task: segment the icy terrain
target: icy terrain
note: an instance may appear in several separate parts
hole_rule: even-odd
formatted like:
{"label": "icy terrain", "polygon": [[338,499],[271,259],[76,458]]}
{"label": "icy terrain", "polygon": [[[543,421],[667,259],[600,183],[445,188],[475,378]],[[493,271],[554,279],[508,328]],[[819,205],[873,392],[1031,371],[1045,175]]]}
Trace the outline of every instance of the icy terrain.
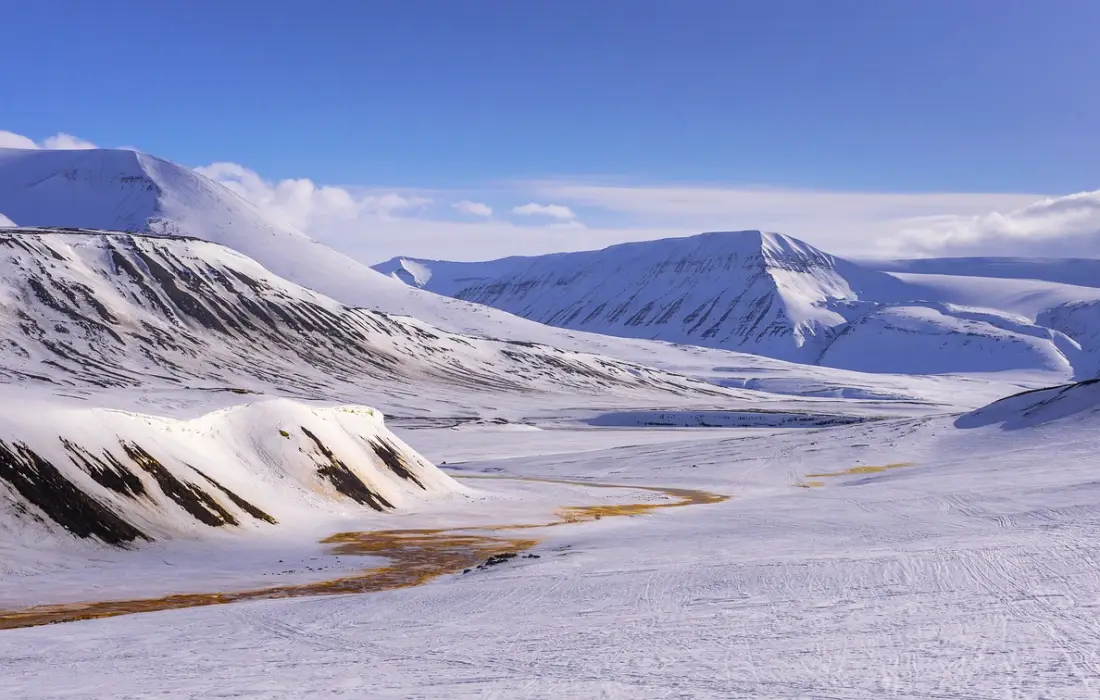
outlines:
{"label": "icy terrain", "polygon": [[[419,587],[361,596],[244,603],[0,632],[7,695],[26,698],[150,696],[361,697],[810,697],[1091,698],[1100,690],[1100,632],[1094,619],[1100,583],[1096,570],[1095,424],[1076,414],[1025,431],[955,427],[953,418],[909,419],[813,430],[665,434],[658,443],[629,445],[621,433],[558,429],[532,445],[527,431],[429,429],[399,430],[431,459],[455,462],[477,455],[452,473],[488,472],[639,485],[673,484],[733,495],[731,501],[537,531],[536,559],[520,559]],[[491,500],[405,520],[401,526],[525,522],[585,498],[584,488],[504,481],[466,481]],[[592,494],[608,503],[651,498],[625,489]]]}
{"label": "icy terrain", "polygon": [[667,312],[671,327],[699,300],[717,298],[706,322],[723,347],[700,347],[700,335],[624,338],[554,327],[417,288],[456,280],[462,267],[403,260],[394,280],[263,219],[248,202],[183,168],[130,151],[0,152],[0,210],[17,225],[0,230],[0,686],[2,698],[565,698],[1091,698],[1100,696],[1097,455],[1100,400],[1095,372],[1100,291],[1051,264],[968,278],[951,266],[876,270],[839,260],[788,237],[755,233],[640,244],[605,288],[606,260],[555,294],[630,292],[652,307],[634,329]]}

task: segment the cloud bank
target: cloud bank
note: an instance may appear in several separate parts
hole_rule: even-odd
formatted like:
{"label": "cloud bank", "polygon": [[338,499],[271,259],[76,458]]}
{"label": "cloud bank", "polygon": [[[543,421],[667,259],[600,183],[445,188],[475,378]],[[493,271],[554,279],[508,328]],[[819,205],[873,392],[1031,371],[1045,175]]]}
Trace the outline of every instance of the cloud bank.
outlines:
{"label": "cloud bank", "polygon": [[[801,238],[833,254],[850,257],[915,257],[975,255],[1100,257],[1100,190],[1059,196],[1027,193],[907,193],[833,192],[787,188],[707,185],[666,185],[544,180],[480,187],[420,190],[318,184],[308,179],[268,180],[242,164],[218,162],[195,169],[248,200],[273,222],[301,230],[318,240],[371,264],[397,255],[464,260],[598,248],[622,242],[691,235],[703,231],[753,229],[777,231]],[[7,131],[0,131],[0,148],[92,148],[94,144],[63,132],[39,141]]]}
{"label": "cloud bank", "polygon": [[453,204],[452,207],[457,211],[474,216],[483,217],[491,217],[493,213],[492,208],[487,204],[480,202],[475,202],[468,200],[463,200]]}
{"label": "cloud bank", "polygon": [[533,202],[511,208],[512,213],[522,216],[536,216],[547,217],[560,220],[572,220],[577,218],[570,208],[564,205],[552,204],[545,205]]}
{"label": "cloud bank", "polygon": [[993,212],[969,217],[949,216],[933,216],[908,222],[898,239],[898,249],[925,255],[953,255],[958,256],[983,255],[1038,257],[1100,257],[1100,190],[1052,198],[1045,198],[1007,213]]}
{"label": "cloud bank", "polygon": [[0,130],[0,148],[37,149],[62,150],[84,150],[97,148],[96,144],[86,140],[64,133],[59,133],[46,138],[39,143],[28,137],[8,131]]}

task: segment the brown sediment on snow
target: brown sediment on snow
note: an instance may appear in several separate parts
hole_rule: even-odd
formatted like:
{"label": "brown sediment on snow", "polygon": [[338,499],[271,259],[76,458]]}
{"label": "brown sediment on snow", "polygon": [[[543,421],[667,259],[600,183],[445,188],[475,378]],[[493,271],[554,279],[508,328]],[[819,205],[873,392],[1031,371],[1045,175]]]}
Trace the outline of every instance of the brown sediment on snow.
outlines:
{"label": "brown sediment on snow", "polygon": [[531,549],[541,541],[537,538],[501,536],[494,533],[550,527],[591,521],[609,517],[640,515],[662,509],[721,502],[729,497],[698,490],[498,476],[461,477],[507,479],[590,487],[643,490],[665,495],[667,499],[636,503],[569,506],[559,510],[550,522],[451,528],[386,530],[340,533],[323,540],[338,555],[369,555],[388,559],[387,564],[349,576],[311,583],[293,584],[235,592],[192,593],[142,599],[42,605],[20,610],[0,611],[0,630],[148,612],[225,604],[255,600],[379,592],[422,585],[441,576],[461,572],[494,557]]}
{"label": "brown sediment on snow", "polygon": [[798,482],[794,485],[801,488],[813,488],[822,487],[827,484],[819,479],[872,474],[915,465],[913,462],[901,462],[882,465],[862,465],[835,472],[807,473],[804,480]]}

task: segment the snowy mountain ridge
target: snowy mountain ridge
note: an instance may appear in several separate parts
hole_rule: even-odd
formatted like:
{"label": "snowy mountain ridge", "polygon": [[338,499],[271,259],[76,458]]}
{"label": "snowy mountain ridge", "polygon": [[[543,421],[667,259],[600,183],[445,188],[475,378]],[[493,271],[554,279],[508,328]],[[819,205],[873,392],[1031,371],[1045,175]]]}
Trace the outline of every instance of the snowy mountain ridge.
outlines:
{"label": "snowy mountain ridge", "polygon": [[394,397],[414,388],[457,397],[473,388],[506,394],[597,394],[612,387],[627,393],[732,396],[730,391],[688,378],[606,358],[531,344],[451,334],[414,319],[349,307],[273,275],[248,256],[203,240],[81,230],[63,231],[11,228],[0,231],[0,341],[6,349],[0,356],[0,375],[5,381],[42,386],[100,389],[205,387],[269,393],[275,386],[284,396],[370,402],[387,410],[400,403]]}
{"label": "snowy mountain ridge", "polygon": [[751,351],[770,350],[767,354],[784,359],[800,359],[816,354],[833,336],[832,329],[846,322],[844,316],[818,300],[856,300],[848,281],[837,271],[835,258],[801,241],[774,232],[711,232],[696,236],[617,245],[597,251],[510,258],[484,263],[455,263],[397,258],[374,267],[380,272],[430,291],[499,308],[546,324],[587,331]]}
{"label": "snowy mountain ridge", "polygon": [[[178,165],[129,150],[43,151],[0,149],[0,209],[19,226],[111,228],[212,241],[247,255],[275,275],[326,296],[340,305],[414,317],[441,330],[543,345],[575,353],[604,355],[629,362],[712,376],[711,368],[751,365],[782,376],[785,388],[793,386],[787,378],[793,370],[826,378],[818,370],[805,370],[763,358],[776,357],[814,363],[839,325],[867,311],[867,305],[851,298],[866,287],[898,282],[887,274],[862,270],[856,276],[845,263],[786,236],[751,234],[718,262],[707,259],[707,246],[728,245],[729,235],[715,234],[701,251],[683,251],[688,268],[709,271],[715,284],[710,290],[685,285],[675,297],[655,298],[645,314],[642,293],[620,314],[616,334],[664,340],[675,319],[692,315],[689,301],[696,298],[708,303],[672,341],[681,345],[605,335],[608,329],[593,323],[580,332],[557,328],[504,311],[415,288],[313,241],[303,234],[267,221],[255,207],[221,185]],[[999,365],[1054,372],[1053,381],[1068,379],[1066,364],[1042,349],[1037,358],[1030,349]],[[407,261],[402,268],[429,289],[447,278],[431,266]],[[756,360],[718,350],[708,353],[698,347],[724,338],[759,355]],[[980,347],[973,360],[936,367],[945,371],[982,364],[982,357],[998,353],[997,348]],[[736,269],[735,279],[752,278],[753,286],[740,291],[730,288],[721,267]],[[673,279],[676,266],[656,265],[660,280]],[[907,372],[905,358],[899,357],[886,370]],[[878,379],[852,377],[843,381],[876,386]],[[700,245],[681,239],[657,243],[666,246]],[[631,244],[644,260],[650,244]],[[679,307],[659,326],[655,325],[679,300]],[[722,383],[734,386],[734,379],[722,371]],[[568,261],[584,254],[548,256]],[[861,361],[839,364],[861,371]],[[506,260],[500,269],[506,271],[514,262]],[[615,313],[606,305],[601,314]],[[478,274],[488,276],[483,263]],[[709,340],[697,337],[710,331]]]}
{"label": "snowy mountain ridge", "polygon": [[374,268],[412,286],[506,310],[532,320],[571,329],[750,352],[787,360],[861,371],[909,373],[978,372],[1012,369],[1036,369],[1080,377],[1089,377],[1098,365],[1100,342],[1081,320],[1100,298],[1096,288],[1010,278],[980,279],[906,273],[889,273],[835,257],[788,236],[757,231],[709,233],[686,237],[613,246],[601,250],[466,263],[397,258]]}

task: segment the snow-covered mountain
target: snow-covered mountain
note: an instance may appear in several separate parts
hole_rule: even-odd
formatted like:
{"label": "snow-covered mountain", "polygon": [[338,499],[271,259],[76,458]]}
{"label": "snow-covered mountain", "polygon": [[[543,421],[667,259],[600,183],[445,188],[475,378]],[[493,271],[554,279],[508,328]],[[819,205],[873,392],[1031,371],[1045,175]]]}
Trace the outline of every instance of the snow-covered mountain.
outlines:
{"label": "snow-covered mountain", "polygon": [[193,388],[278,393],[302,398],[369,402],[388,410],[400,405],[400,393],[420,390],[455,399],[475,388],[485,393],[595,395],[613,389],[622,394],[732,396],[730,391],[688,378],[613,359],[533,344],[446,333],[415,319],[349,307],[276,276],[246,256],[216,244],[200,240],[81,230],[0,229],[0,343],[0,376],[9,381],[78,388]]}
{"label": "snow-covered mountain", "polygon": [[437,293],[492,306],[550,325],[611,334],[755,351],[786,359],[803,358],[818,353],[834,335],[832,330],[845,322],[844,316],[818,301],[856,299],[848,281],[838,273],[834,258],[804,243],[783,235],[754,232],[712,233],[697,236],[618,245],[597,251],[568,253],[527,258],[511,258],[479,264],[397,259],[375,266],[375,270]]}
{"label": "snow-covered mountain", "polygon": [[109,230],[198,238],[227,246],[256,260],[273,273],[350,305],[373,308],[383,299],[386,312],[411,313],[430,321],[430,309],[420,307],[407,292],[362,264],[310,239],[300,232],[270,223],[253,205],[226,188],[186,168],[136,151],[104,149],[74,150],[40,150],[0,149],[0,211],[17,226],[44,226]]}
{"label": "snow-covered mountain", "polygon": [[1100,299],[1097,289],[1060,283],[962,277],[884,272],[834,257],[789,236],[746,230],[619,245],[601,250],[471,263],[396,258],[374,268],[411,286],[496,307],[547,324],[588,331],[745,351],[788,360],[869,372],[931,373],[1037,369],[1071,376],[1090,374],[1096,366],[1097,346],[1074,321],[1046,325],[1036,319],[1065,304]]}
{"label": "snow-covered mountain", "polygon": [[391,510],[421,500],[456,493],[460,488],[388,431],[372,405],[394,412],[416,408],[420,414],[476,415],[483,405],[597,403],[602,405],[725,404],[755,394],[604,357],[545,346],[447,333],[417,320],[347,306],[275,276],[250,258],[217,244],[197,239],[99,231],[8,228],[0,231],[0,385],[6,398],[0,410],[0,533],[7,542],[56,538],[60,531],[115,544],[282,523],[308,523],[315,516]]}
{"label": "snow-covered mountain", "polygon": [[390,278],[295,231],[268,221],[253,205],[225,187],[193,171],[155,157],[128,150],[95,149],[68,151],[0,149],[0,211],[20,227],[61,227],[138,232],[146,234],[196,238],[220,244],[248,256],[279,277],[322,294],[344,305],[413,317],[448,331],[545,344],[582,352],[598,351],[621,358],[652,357],[663,354],[660,348],[610,343],[604,338],[570,333],[485,306],[427,292]]}
{"label": "snow-covered mountain", "polygon": [[[222,244],[248,256],[278,277],[327,296],[340,305],[414,317],[446,331],[539,344],[575,353],[604,355],[634,363],[717,378],[725,386],[778,385],[767,377],[776,377],[786,393],[846,393],[848,386],[865,395],[895,394],[899,385],[914,386],[913,380],[889,381],[891,388],[883,392],[876,377],[846,376],[841,382],[819,371],[765,359],[765,355],[811,362],[838,325],[863,308],[858,301],[821,306],[814,298],[845,298],[862,293],[862,287],[897,281],[885,274],[860,270],[858,275],[836,267],[845,263],[785,237],[754,235],[741,243],[741,263],[748,266],[737,274],[754,274],[755,288],[739,296],[718,289],[715,300],[691,319],[675,341],[714,345],[717,338],[741,339],[757,356],[596,334],[609,330],[597,324],[584,327],[597,333],[564,330],[486,306],[425,291],[379,273],[296,232],[267,221],[255,207],[221,185],[187,169],[145,154],[122,150],[44,151],[0,149],[0,211],[21,226],[68,226],[118,229],[195,238]],[[675,300],[661,305],[657,299],[638,326],[625,325],[645,307],[645,301],[620,315],[620,328],[612,332],[662,339],[673,325],[671,319],[691,316],[687,299],[658,329],[653,326]],[[1065,375],[1064,362],[1023,362],[1053,369],[1056,375]],[[726,277],[712,270],[712,285],[730,287]],[[689,266],[715,268],[703,257],[689,261]],[[711,299],[685,286],[681,295]],[[719,323],[731,306],[749,320],[738,320],[732,311]],[[739,379],[728,368],[751,369]],[[737,264],[729,256],[716,267]],[[895,368],[905,372],[906,364],[899,357]],[[714,236],[712,243],[726,242],[729,236]],[[666,269],[659,279],[670,281],[672,272]],[[416,269],[415,263],[406,260],[402,268]],[[696,338],[713,328],[711,339]],[[686,332],[699,325],[692,338]],[[514,262],[502,261],[505,271]],[[862,367],[859,362],[842,366]]]}

